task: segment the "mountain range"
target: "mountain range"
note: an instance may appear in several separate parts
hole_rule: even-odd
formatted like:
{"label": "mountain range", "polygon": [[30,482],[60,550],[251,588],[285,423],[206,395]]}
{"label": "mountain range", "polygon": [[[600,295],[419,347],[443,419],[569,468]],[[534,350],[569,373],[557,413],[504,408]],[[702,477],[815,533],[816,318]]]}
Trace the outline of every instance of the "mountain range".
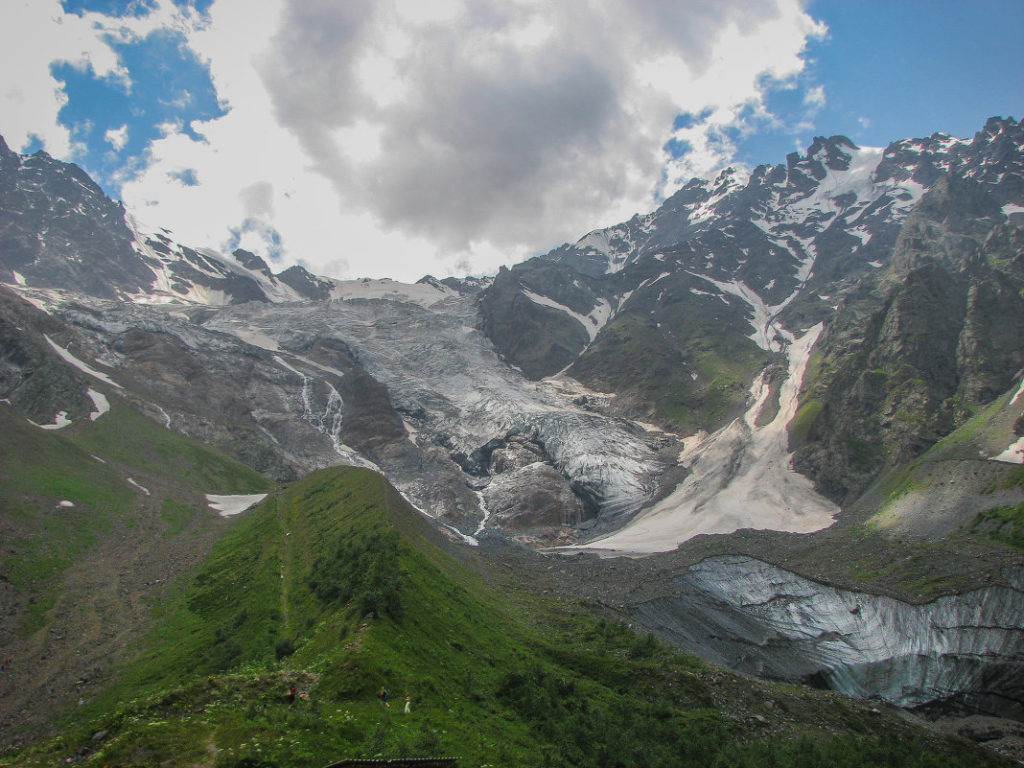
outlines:
{"label": "mountain range", "polygon": [[[780,163],[691,181],[653,210],[485,278],[424,278],[417,283],[322,278],[297,265],[277,273],[258,255],[183,245],[169,231],[140,225],[75,165],[0,147],[0,408],[6,423],[2,583],[14,596],[0,626],[0,640],[28,665],[54,655],[38,634],[52,632],[69,574],[94,544],[70,546],[75,558],[46,561],[76,536],[71,518],[57,525],[42,511],[110,504],[49,480],[29,484],[16,456],[38,431],[121,471],[115,506],[150,508],[165,524],[175,503],[194,510],[176,533],[164,579],[187,579],[231,521],[196,523],[208,510],[201,494],[264,493],[339,464],[377,472],[436,527],[448,547],[510,567],[535,589],[573,596],[713,661],[742,671],[821,685],[905,707],[1024,718],[1024,557],[1024,125],[993,117],[971,140],[939,134],[871,149],[833,135]],[[177,447],[141,468],[96,430],[114,429],[127,445],[128,429]],[[46,702],[69,697],[27,688],[18,713],[0,723],[7,732],[45,721]],[[192,443],[202,454],[180,480],[157,464]],[[142,592],[133,585],[134,616],[114,620],[130,637],[143,626]],[[58,681],[82,644],[74,641],[51,666]],[[150,563],[117,577],[134,583]],[[204,477],[202,465],[236,467]]]}

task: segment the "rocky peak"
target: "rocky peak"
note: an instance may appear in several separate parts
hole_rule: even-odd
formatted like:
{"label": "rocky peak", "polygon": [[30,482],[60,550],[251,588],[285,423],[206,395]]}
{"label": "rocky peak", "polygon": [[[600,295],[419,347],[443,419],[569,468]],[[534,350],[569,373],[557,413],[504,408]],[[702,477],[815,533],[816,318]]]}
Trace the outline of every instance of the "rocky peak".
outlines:
{"label": "rocky peak", "polygon": [[987,120],[985,125],[981,131],[976,135],[976,139],[991,140],[1002,134],[1009,135],[1020,131],[1021,125],[1011,116],[1005,119],[1000,116],[992,116]]}
{"label": "rocky peak", "polygon": [[237,249],[232,252],[232,256],[244,267],[249,270],[262,273],[269,277],[274,277],[269,267],[263,259],[250,251],[243,249]]}
{"label": "rocky peak", "polygon": [[277,274],[276,279],[293,290],[300,296],[312,300],[324,300],[331,297],[332,281],[317,277],[300,265],[294,265]]}
{"label": "rocky peak", "polygon": [[[815,137],[807,153],[807,157],[832,170],[848,170],[851,156],[847,150],[856,150],[860,148],[846,136],[837,135],[828,138],[820,137]],[[816,175],[819,179],[825,177]]]}

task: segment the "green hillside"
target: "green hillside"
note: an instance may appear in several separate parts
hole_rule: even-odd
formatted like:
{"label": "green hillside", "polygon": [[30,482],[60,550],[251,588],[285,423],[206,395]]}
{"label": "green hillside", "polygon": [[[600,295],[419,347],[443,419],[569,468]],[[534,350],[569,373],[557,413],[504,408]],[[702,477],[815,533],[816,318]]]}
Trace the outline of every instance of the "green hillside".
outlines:
{"label": "green hillside", "polygon": [[[511,578],[467,563],[465,549],[455,550],[379,476],[364,469],[338,468],[317,472],[272,496],[232,525],[199,568],[157,609],[155,625],[117,680],[61,724],[62,735],[0,756],[0,766],[49,766],[70,760],[81,766],[322,766],[346,757],[458,756],[460,766],[612,766],[817,765],[972,766],[999,763],[966,743],[943,741],[863,704],[837,695],[758,681],[710,668],[616,622],[596,620],[576,607],[518,589]],[[386,707],[379,698],[382,687],[391,694]],[[294,683],[297,695],[290,704],[285,695]]]}
{"label": "green hillside", "polygon": [[269,484],[261,475],[211,448],[162,427],[123,402],[115,401],[111,411],[99,419],[57,431],[40,430],[6,407],[0,406],[0,507],[3,511],[2,530],[7,546],[0,561],[0,578],[31,595],[31,607],[22,634],[33,632],[45,623],[45,615],[61,590],[65,571],[90,551],[107,547],[111,533],[153,526],[162,538],[175,536],[194,523],[209,522],[211,515],[203,497],[204,493],[250,493],[268,489]]}
{"label": "green hillside", "polygon": [[124,656],[153,625],[153,606],[166,601],[180,576],[192,572],[231,523],[210,509],[204,494],[255,493],[271,487],[263,476],[213,449],[182,436],[143,416],[121,398],[111,395],[111,410],[95,420],[80,420],[62,430],[40,430],[7,405],[0,404],[0,657],[5,662],[0,681],[0,745],[47,732],[55,714],[91,700],[119,674]]}

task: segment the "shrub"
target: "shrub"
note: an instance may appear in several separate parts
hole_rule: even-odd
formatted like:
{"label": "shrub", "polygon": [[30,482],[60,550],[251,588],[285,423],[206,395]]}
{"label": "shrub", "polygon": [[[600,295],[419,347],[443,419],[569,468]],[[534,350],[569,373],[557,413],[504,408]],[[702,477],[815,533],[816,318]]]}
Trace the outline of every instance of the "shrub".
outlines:
{"label": "shrub", "polygon": [[353,605],[362,615],[369,614],[377,618],[386,614],[395,619],[402,615],[402,577],[399,554],[399,538],[396,532],[375,529],[366,533],[341,540],[333,550],[315,560],[309,581],[310,586],[315,595],[325,602]]}

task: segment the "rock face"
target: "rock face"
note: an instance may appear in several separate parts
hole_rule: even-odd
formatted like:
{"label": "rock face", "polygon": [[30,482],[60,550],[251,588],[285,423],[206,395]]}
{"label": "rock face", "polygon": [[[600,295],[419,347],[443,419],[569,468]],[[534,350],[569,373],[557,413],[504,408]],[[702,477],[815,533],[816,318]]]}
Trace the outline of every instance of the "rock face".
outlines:
{"label": "rock face", "polygon": [[[163,229],[146,235],[78,169],[40,153],[27,158],[0,148],[0,279],[65,323],[60,345],[80,344],[87,358],[123,372],[123,387],[174,428],[227,447],[261,470],[283,479],[337,461],[375,464],[419,505],[471,535],[489,524],[556,541],[602,534],[668,495],[686,475],[712,477],[728,495],[736,477],[772,479],[768,464],[793,462],[831,501],[801,496],[819,511],[853,498],[886,466],[914,457],[1008,387],[1024,363],[1021,235],[1023,129],[1013,120],[992,119],[971,142],[942,135],[875,148],[858,147],[845,137],[820,138],[782,164],[690,182],[652,213],[600,231],[483,281],[425,278],[413,287],[385,281],[332,282],[296,266],[277,274],[259,256],[240,250],[228,255],[180,245]],[[48,347],[13,330],[7,345],[11,381],[22,380],[16,400],[38,419],[89,408],[85,392],[29,395],[25,382],[47,355],[25,362],[25,350]],[[794,418],[779,399],[798,385],[793,350],[821,322],[814,348],[800,353],[802,387]],[[781,434],[780,412],[789,426],[789,444],[751,453],[742,444]],[[702,451],[677,462],[676,437],[707,432]],[[703,473],[725,447],[736,472]],[[702,520],[689,531],[720,531],[717,523]],[[704,488],[687,497],[713,501]]]}
{"label": "rock face", "polygon": [[876,697],[904,708],[938,703],[1003,717],[1024,717],[1024,572],[1007,573],[1013,587],[995,587],[942,598],[923,605],[908,604],[887,597],[851,592],[824,586],[749,557],[712,557],[694,566],[676,582],[674,596],[654,599],[637,608],[634,615],[686,646],[730,666],[768,676],[813,682],[856,696]]}
{"label": "rock face", "polygon": [[[723,428],[746,411],[759,373],[780,362],[787,332],[797,336],[820,321],[825,324],[806,378],[794,442],[794,462],[833,502],[851,502],[883,468],[913,458],[1007,388],[1024,363],[1021,342],[1022,237],[1018,219],[1024,218],[1024,128],[1014,120],[993,118],[971,141],[943,135],[895,142],[884,149],[859,147],[843,136],[816,139],[805,155],[790,154],[785,165],[757,167],[749,176],[729,169],[713,181],[693,180],[652,213],[600,231],[504,272],[482,296],[482,327],[505,357],[536,379],[562,369],[575,352],[568,374],[595,390],[617,394],[604,404],[612,413],[641,419],[686,433]],[[511,329],[522,323],[536,343],[527,346]],[[609,307],[594,326],[596,306]]]}
{"label": "rock face", "polygon": [[975,410],[1009,389],[1024,364],[1024,352],[1019,341],[1024,330],[1024,242],[1021,231],[1004,221],[992,196],[975,181],[943,176],[907,218],[895,245],[891,270],[864,287],[838,311],[820,345],[820,362],[805,390],[803,405],[807,416],[794,464],[814,477],[829,496],[840,501],[852,501],[881,469],[911,460],[962,423]]}
{"label": "rock face", "polygon": [[259,256],[240,250],[228,257],[207,249],[194,249],[175,243],[165,229],[144,235],[118,202],[111,201],[79,166],[58,162],[42,151],[23,157],[11,151],[0,137],[0,283],[70,290],[96,297],[137,301],[195,301],[208,304],[324,298],[332,287],[331,281],[315,277],[299,266],[289,269],[287,275],[275,276]]}

